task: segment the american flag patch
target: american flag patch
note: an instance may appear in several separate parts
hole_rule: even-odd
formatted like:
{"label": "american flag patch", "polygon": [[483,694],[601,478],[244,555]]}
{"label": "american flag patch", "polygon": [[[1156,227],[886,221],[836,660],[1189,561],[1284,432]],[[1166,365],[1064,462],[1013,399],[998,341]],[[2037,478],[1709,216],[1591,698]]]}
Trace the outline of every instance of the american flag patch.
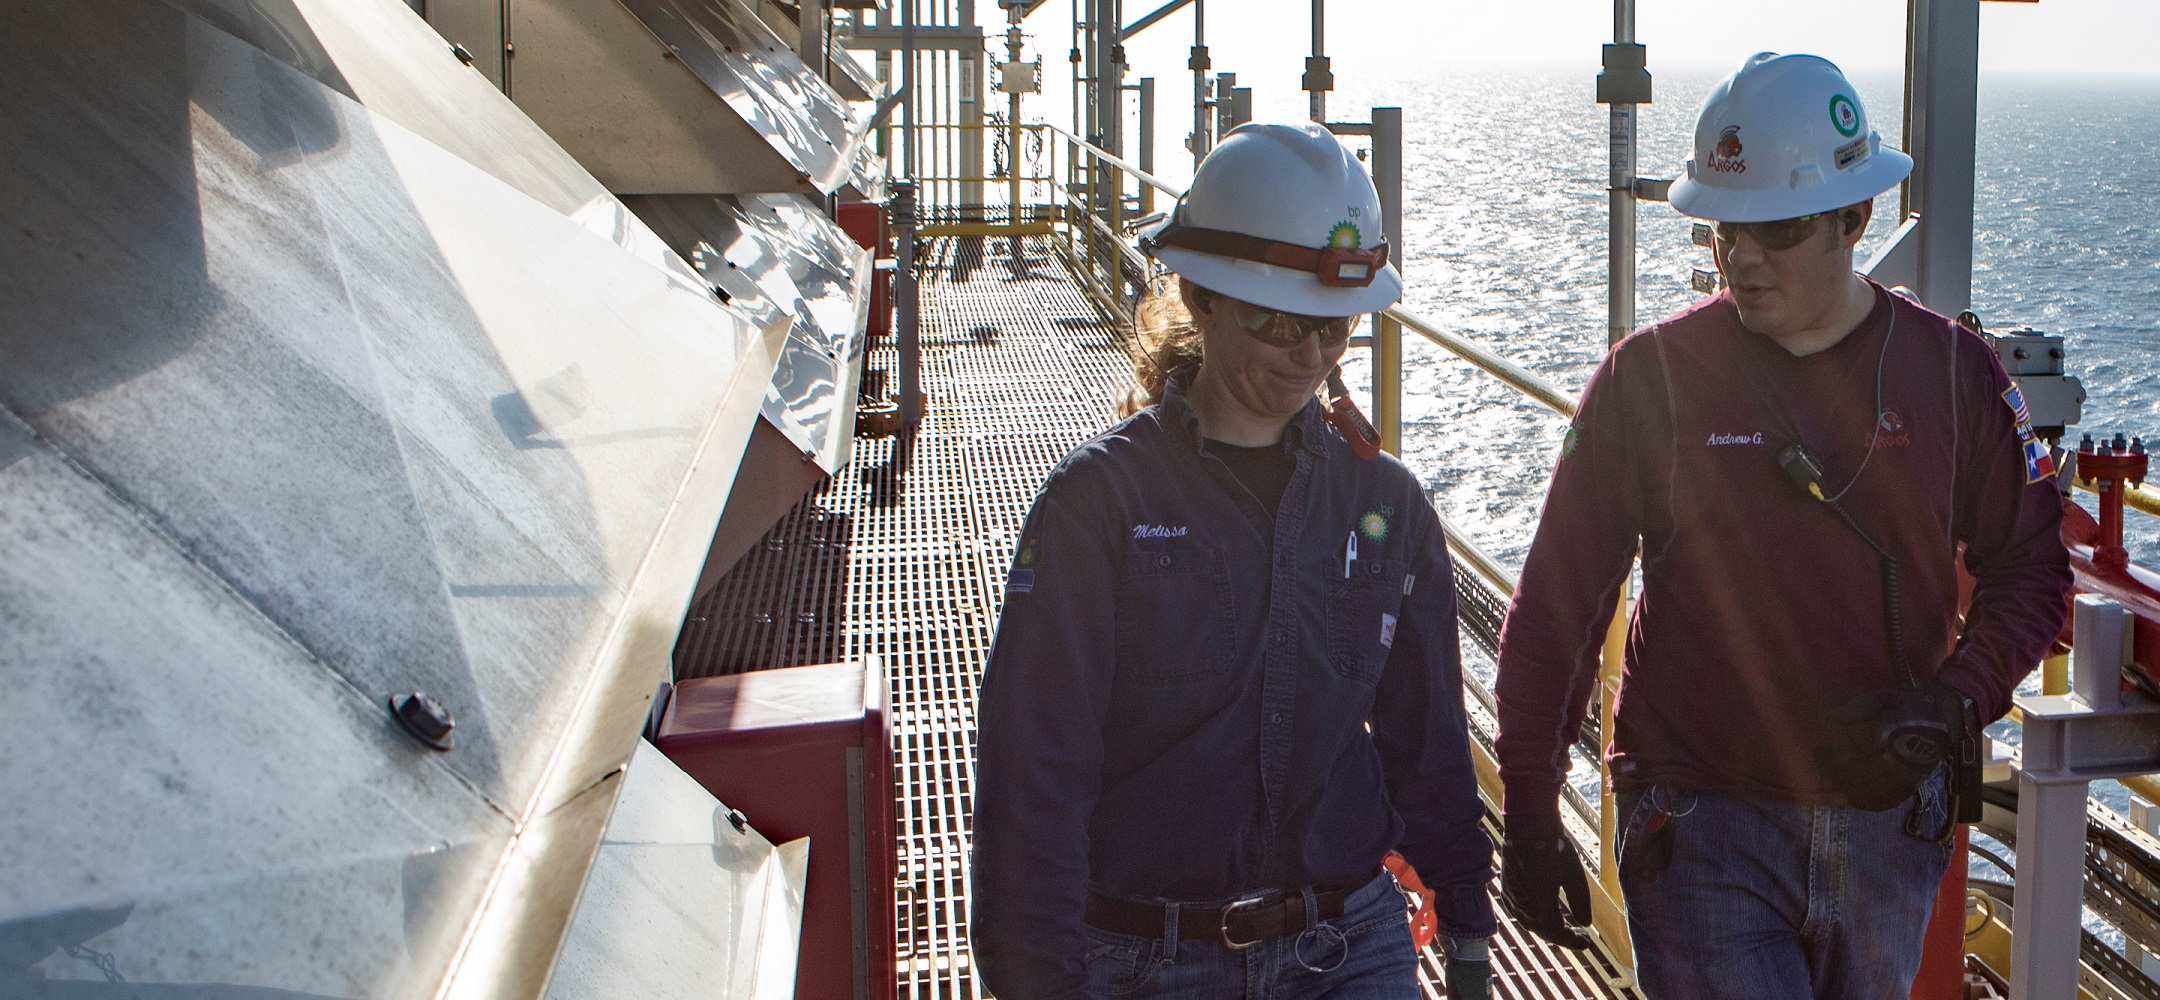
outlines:
{"label": "american flag patch", "polygon": [[2028,485],[2054,477],[2056,469],[2048,443],[2038,438],[2032,429],[2029,411],[2017,386],[2013,384],[2000,395],[2013,414],[2016,434],[2021,445]]}

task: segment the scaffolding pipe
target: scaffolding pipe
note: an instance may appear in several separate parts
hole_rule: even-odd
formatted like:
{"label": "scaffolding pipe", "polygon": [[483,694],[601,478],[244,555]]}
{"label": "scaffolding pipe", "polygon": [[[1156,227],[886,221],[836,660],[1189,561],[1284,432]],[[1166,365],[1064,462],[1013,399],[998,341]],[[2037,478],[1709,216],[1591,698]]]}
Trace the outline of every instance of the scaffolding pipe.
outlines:
{"label": "scaffolding pipe", "polygon": [[[1608,345],[1616,344],[1632,332],[1635,326],[1636,246],[1636,198],[1635,194],[1637,103],[1616,101],[1609,104],[1609,244],[1608,275]],[[1633,0],[1614,0],[1614,47],[1635,45],[1635,8]]]}
{"label": "scaffolding pipe", "polygon": [[914,266],[917,214],[915,178],[917,174],[915,21],[917,0],[902,0],[901,40],[903,112],[902,136],[904,180],[892,184],[890,208],[896,243],[895,299],[901,415],[905,426],[912,428],[919,424],[924,410],[920,376],[920,325],[919,292]]}
{"label": "scaffolding pipe", "polygon": [[1325,0],[1311,0],[1311,54],[1306,63],[1302,87],[1309,92],[1309,107],[1310,121],[1325,124],[1326,92],[1332,88],[1332,78],[1324,47]]}
{"label": "scaffolding pipe", "polygon": [[[1398,270],[1407,262],[1402,242],[1402,111],[1400,107],[1376,107],[1371,110],[1371,171],[1380,201],[1382,234]],[[1399,455],[1401,450],[1402,404],[1402,368],[1401,325],[1383,313],[1372,315],[1374,373],[1372,398],[1375,425],[1386,451]]]}
{"label": "scaffolding pipe", "polygon": [[1204,0],[1194,0],[1194,40],[1187,66],[1193,74],[1193,131],[1188,138],[1187,147],[1193,154],[1195,169],[1212,147],[1209,125],[1208,71],[1211,67],[1211,60],[1204,39]]}

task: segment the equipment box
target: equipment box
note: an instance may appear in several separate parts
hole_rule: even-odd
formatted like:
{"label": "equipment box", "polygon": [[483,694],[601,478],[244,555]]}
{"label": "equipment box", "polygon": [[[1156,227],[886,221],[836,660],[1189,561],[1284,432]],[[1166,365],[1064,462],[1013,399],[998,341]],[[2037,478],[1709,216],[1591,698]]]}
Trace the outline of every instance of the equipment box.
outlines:
{"label": "equipment box", "polygon": [[811,837],[795,996],[800,1000],[891,1000],[895,992],[894,793],[887,691],[880,664],[873,658],[860,662],[786,668],[684,680],[677,685],[661,719],[655,743],[673,761],[775,843]]}

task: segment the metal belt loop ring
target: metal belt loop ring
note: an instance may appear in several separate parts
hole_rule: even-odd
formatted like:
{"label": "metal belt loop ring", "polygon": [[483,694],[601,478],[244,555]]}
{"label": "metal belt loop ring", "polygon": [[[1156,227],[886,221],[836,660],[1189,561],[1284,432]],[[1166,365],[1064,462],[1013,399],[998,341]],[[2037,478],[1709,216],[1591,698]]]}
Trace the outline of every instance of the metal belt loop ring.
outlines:
{"label": "metal belt loop ring", "polygon": [[[1293,941],[1293,954],[1300,965],[1308,972],[1325,975],[1338,969],[1346,962],[1348,955],[1347,940],[1343,932],[1331,924],[1323,922],[1306,929]],[[1303,954],[1305,943],[1308,937],[1318,938],[1325,944],[1331,945],[1337,951],[1334,963],[1324,967],[1313,965]]]}
{"label": "metal belt loop ring", "polygon": [[1226,947],[1232,950],[1244,950],[1258,943],[1259,939],[1240,942],[1231,937],[1229,925],[1233,915],[1237,911],[1257,906],[1263,901],[1261,897],[1250,897],[1232,901],[1224,906],[1220,912],[1219,929],[1219,936]]}

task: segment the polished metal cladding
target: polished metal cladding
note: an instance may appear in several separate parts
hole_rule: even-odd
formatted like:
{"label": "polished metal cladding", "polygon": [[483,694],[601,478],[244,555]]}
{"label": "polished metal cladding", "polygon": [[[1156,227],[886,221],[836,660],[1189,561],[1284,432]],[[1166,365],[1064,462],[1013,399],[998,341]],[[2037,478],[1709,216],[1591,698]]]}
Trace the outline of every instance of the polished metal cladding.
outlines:
{"label": "polished metal cladding", "polygon": [[753,828],[732,823],[730,810],[649,743],[640,741],[584,888],[581,902],[548,986],[548,1000],[785,1000],[793,996],[796,977],[796,942],[801,924],[810,840],[805,838],[775,847]]}
{"label": "polished metal cladding", "polygon": [[627,196],[624,201],[707,279],[724,290],[731,303],[764,323],[774,316],[794,319],[763,408],[765,418],[829,475],[846,463],[852,441],[854,406],[868,316],[871,258],[838,225],[804,197],[788,195],[678,196]]}
{"label": "polished metal cladding", "polygon": [[695,287],[702,287],[689,268],[632,215],[594,176],[479,73],[461,63],[441,36],[397,0],[168,0],[173,4],[249,43],[411,131]]}
{"label": "polished metal cladding", "polygon": [[[785,337],[730,308],[638,223],[394,0],[229,3],[84,0],[0,8],[0,168],[8,194],[0,209],[0,533],[0,723],[11,734],[0,783],[0,995],[89,996],[104,979],[126,979],[132,995],[286,996],[539,997],[576,900]],[[424,691],[455,724],[454,749],[439,752],[408,735],[385,706],[393,694]]]}
{"label": "polished metal cladding", "polygon": [[506,86],[511,99],[616,193],[771,192],[827,194],[849,183],[868,112],[857,113],[740,0],[526,0],[501,8],[495,0],[438,0],[429,11],[438,24],[472,22],[474,8],[500,11],[517,43]]}

